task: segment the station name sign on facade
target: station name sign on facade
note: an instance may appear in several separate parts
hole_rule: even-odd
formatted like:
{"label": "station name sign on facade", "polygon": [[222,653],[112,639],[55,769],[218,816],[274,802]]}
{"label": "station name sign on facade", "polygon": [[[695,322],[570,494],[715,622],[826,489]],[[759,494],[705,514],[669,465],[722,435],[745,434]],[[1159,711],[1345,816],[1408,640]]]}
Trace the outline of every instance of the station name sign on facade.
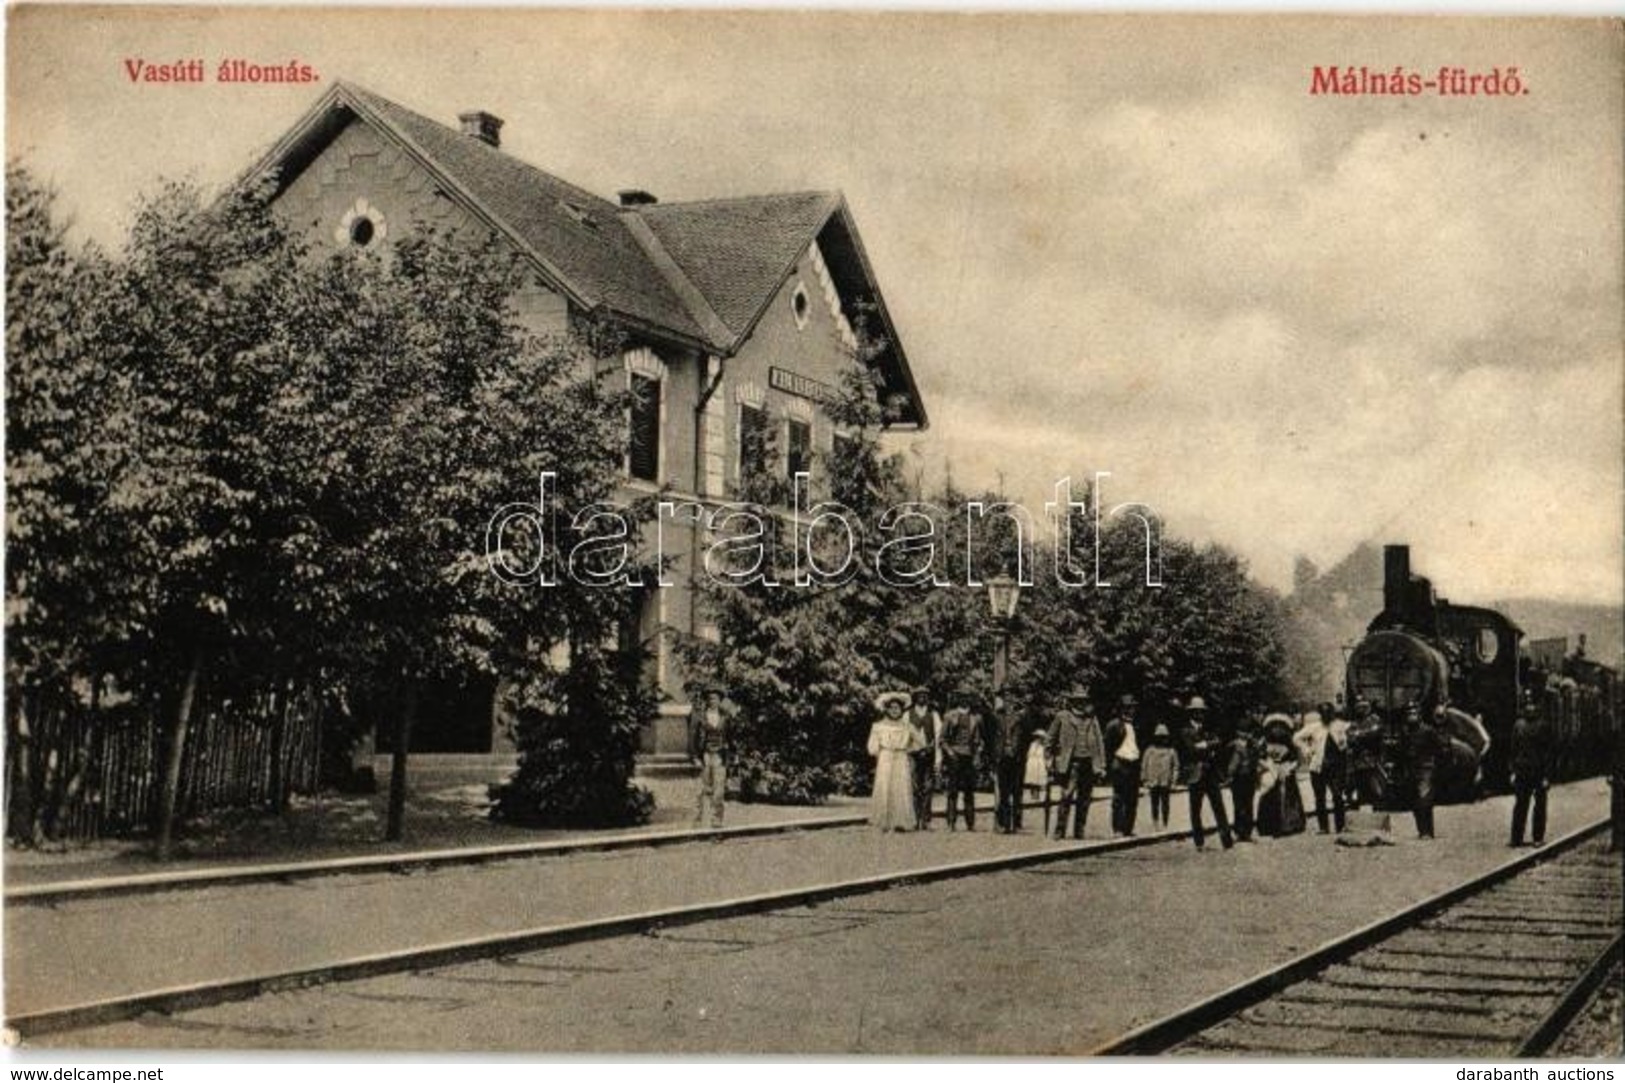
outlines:
{"label": "station name sign on facade", "polygon": [[798,373],[774,366],[769,369],[769,384],[774,388],[819,403],[826,403],[836,400],[836,390],[830,385]]}

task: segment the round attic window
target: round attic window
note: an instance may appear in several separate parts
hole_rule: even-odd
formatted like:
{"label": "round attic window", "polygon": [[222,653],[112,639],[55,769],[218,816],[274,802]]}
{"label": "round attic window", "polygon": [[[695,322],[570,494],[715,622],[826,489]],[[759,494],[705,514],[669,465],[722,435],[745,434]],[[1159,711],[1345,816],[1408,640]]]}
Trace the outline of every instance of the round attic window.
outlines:
{"label": "round attic window", "polygon": [[359,198],[348,208],[333,232],[335,243],[364,248],[386,237],[388,232],[385,218],[381,211],[364,198]]}
{"label": "round attic window", "polygon": [[803,283],[798,282],[791,296],[791,305],[798,329],[805,329],[810,316],[810,302],[807,290]]}

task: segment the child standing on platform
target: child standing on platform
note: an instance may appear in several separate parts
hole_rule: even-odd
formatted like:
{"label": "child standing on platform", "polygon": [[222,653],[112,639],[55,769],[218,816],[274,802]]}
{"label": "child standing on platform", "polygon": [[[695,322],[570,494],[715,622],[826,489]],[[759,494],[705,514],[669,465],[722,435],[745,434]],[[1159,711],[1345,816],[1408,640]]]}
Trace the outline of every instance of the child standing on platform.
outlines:
{"label": "child standing on platform", "polygon": [[1029,803],[1042,800],[1045,788],[1050,780],[1047,752],[1047,731],[1042,729],[1035,731],[1029,744],[1023,772],[1023,780]]}
{"label": "child standing on platform", "polygon": [[1143,780],[1150,793],[1150,808],[1153,824],[1168,828],[1171,803],[1171,791],[1179,775],[1180,764],[1177,750],[1172,747],[1170,732],[1166,724],[1158,724],[1154,731],[1151,746],[1144,754],[1142,766]]}

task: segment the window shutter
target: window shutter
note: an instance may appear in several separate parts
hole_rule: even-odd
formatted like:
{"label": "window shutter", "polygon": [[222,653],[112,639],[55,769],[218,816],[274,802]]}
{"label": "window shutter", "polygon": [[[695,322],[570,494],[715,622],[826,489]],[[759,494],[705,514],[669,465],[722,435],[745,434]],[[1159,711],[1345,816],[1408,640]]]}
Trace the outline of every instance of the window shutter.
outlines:
{"label": "window shutter", "polygon": [[630,439],[629,459],[631,476],[636,479],[654,482],[660,481],[660,409],[661,387],[659,380],[634,374],[631,378]]}
{"label": "window shutter", "polygon": [[767,464],[763,461],[767,431],[767,416],[764,409],[743,404],[740,408],[739,458],[741,479],[763,473]]}

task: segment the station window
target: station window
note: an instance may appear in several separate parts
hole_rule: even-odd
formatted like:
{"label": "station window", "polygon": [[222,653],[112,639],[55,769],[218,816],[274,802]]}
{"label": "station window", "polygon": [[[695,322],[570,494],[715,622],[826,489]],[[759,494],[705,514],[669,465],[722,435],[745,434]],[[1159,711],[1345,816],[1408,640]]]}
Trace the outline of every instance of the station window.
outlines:
{"label": "station window", "polygon": [[793,419],[787,421],[786,462],[788,479],[793,486],[797,473],[811,472],[812,450],[812,432],[810,422]]}
{"label": "station window", "polygon": [[741,479],[759,475],[766,471],[768,446],[768,417],[764,408],[741,404],[739,412],[739,474]]}
{"label": "station window", "polygon": [[661,380],[633,373],[631,381],[629,472],[633,478],[657,483],[660,479],[660,414]]}

